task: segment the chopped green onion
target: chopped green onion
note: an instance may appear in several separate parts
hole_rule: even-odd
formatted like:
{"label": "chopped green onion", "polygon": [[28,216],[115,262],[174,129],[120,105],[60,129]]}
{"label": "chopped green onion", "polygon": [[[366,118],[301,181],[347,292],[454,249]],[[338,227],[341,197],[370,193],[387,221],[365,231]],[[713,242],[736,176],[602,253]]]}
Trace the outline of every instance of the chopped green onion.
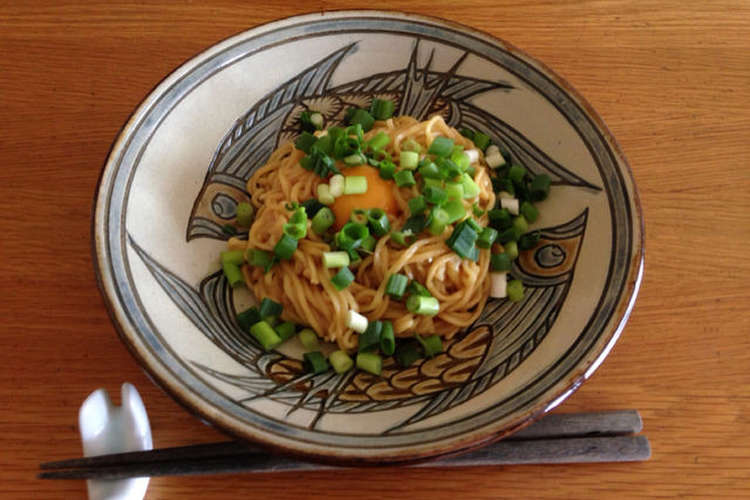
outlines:
{"label": "chopped green onion", "polygon": [[470,140],[473,140],[475,133],[473,130],[466,127],[461,127],[463,128],[459,129],[459,133]]}
{"label": "chopped green onion", "polygon": [[368,227],[363,224],[352,222],[348,222],[336,235],[336,243],[338,247],[344,250],[351,250],[359,247],[364,239],[369,235]]}
{"label": "chopped green onion", "polygon": [[522,235],[518,241],[518,248],[521,250],[529,250],[535,247],[538,243],[541,238],[541,233],[538,231],[534,231]]}
{"label": "chopped green onion", "polygon": [[390,234],[390,238],[396,243],[403,246],[409,246],[414,240],[413,234],[400,231],[392,231]]}
{"label": "chopped green onion", "polygon": [[470,199],[474,198],[478,196],[480,191],[479,187],[471,177],[468,173],[463,173],[461,179],[461,185],[462,183],[464,193],[463,196],[464,199]]}
{"label": "chopped green onion", "polygon": [[356,109],[353,113],[349,121],[350,124],[353,125],[360,124],[364,132],[369,131],[372,127],[375,120],[370,113],[363,109]]}
{"label": "chopped green onion", "polygon": [[298,240],[287,234],[283,234],[279,240],[276,244],[274,248],[274,253],[277,258],[284,260],[290,259],[297,248],[298,244]]}
{"label": "chopped green onion", "polygon": [[517,302],[523,299],[524,295],[524,288],[522,282],[519,280],[512,280],[507,283],[506,291],[508,299],[513,302]]}
{"label": "chopped green onion", "polygon": [[493,243],[494,243],[498,236],[498,231],[490,227],[485,227],[479,235],[476,243],[478,247],[486,249],[491,247]]}
{"label": "chopped green onion", "polygon": [[307,132],[312,132],[316,130],[321,130],[323,126],[323,118],[322,114],[316,111],[303,111],[300,115],[299,119],[301,123],[302,129]]}
{"label": "chopped green onion", "polygon": [[447,198],[446,191],[440,188],[432,186],[426,186],[422,192],[425,200],[431,204],[438,205],[444,202]]}
{"label": "chopped green onion", "polygon": [[283,226],[283,230],[284,234],[288,235],[297,240],[304,238],[306,235],[307,229],[306,225],[285,223]]}
{"label": "chopped green onion", "polygon": [[463,258],[468,258],[473,255],[473,251],[478,235],[476,230],[464,221],[455,227],[451,235],[446,242],[447,246],[453,250],[457,254]]}
{"label": "chopped green onion", "polygon": [[521,215],[519,215],[513,219],[512,227],[516,228],[521,234],[525,233],[528,229],[528,223],[525,218]]}
{"label": "chopped green onion", "polygon": [[296,327],[294,323],[290,322],[286,322],[276,325],[274,329],[279,336],[282,340],[282,341],[286,340],[290,338],[294,335],[296,331]]}
{"label": "chopped green onion", "polygon": [[374,98],[371,103],[370,112],[376,120],[387,120],[393,116],[394,106],[394,102],[391,100],[387,100],[376,98]]}
{"label": "chopped green onion", "polygon": [[344,251],[333,251],[331,252],[323,252],[322,257],[323,264],[325,268],[343,267],[347,267],[350,263],[350,259],[348,253]]}
{"label": "chopped green onion", "polygon": [[408,202],[409,212],[412,216],[415,215],[421,215],[426,210],[427,206],[424,196],[420,196],[412,197]]}
{"label": "chopped green onion", "polygon": [[452,151],[454,145],[454,141],[448,137],[438,136],[433,140],[428,149],[428,153],[434,155],[441,157],[446,157],[450,155]]}
{"label": "chopped green onion", "polygon": [[304,366],[307,372],[315,374],[319,374],[328,371],[329,367],[328,363],[325,357],[320,351],[315,351],[311,352],[304,353],[303,357],[304,361]]}
{"label": "chopped green onion", "polygon": [[335,174],[330,178],[329,183],[329,191],[330,195],[336,198],[343,195],[345,180],[344,176],[340,174]]}
{"label": "chopped green onion", "polygon": [[258,249],[250,249],[247,254],[248,264],[255,267],[260,267],[267,271],[273,264],[273,256],[270,252]]}
{"label": "chopped green onion", "polygon": [[272,316],[278,316],[282,313],[283,309],[283,305],[273,300],[268,297],[264,297],[261,302],[259,307],[259,311],[260,317],[264,320]]}
{"label": "chopped green onion", "polygon": [[385,293],[389,296],[395,299],[400,300],[403,296],[407,286],[408,282],[408,277],[402,274],[397,273],[390,276],[387,283]]}
{"label": "chopped green onion", "polygon": [[366,317],[354,311],[350,310],[348,313],[347,322],[347,326],[357,332],[362,334],[366,330],[368,325],[368,321]]}
{"label": "chopped green onion", "polygon": [[461,219],[466,215],[466,211],[464,206],[462,202],[458,199],[452,199],[444,204],[442,208],[448,215],[448,224],[451,224]]}
{"label": "chopped green onion", "polygon": [[303,132],[295,141],[295,149],[301,150],[307,154],[309,153],[311,148],[317,141],[317,137],[312,134],[308,132]]}
{"label": "chopped green onion", "polygon": [[550,185],[551,181],[549,176],[545,174],[541,174],[534,177],[531,183],[530,188],[530,193],[532,201],[541,201],[547,198],[550,189]]}
{"label": "chopped green onion", "polygon": [[450,220],[450,216],[445,210],[437,206],[432,209],[431,216],[429,226],[429,231],[434,235],[439,235],[443,233]]}
{"label": "chopped green onion", "polygon": [[423,338],[419,335],[415,335],[416,338],[420,344],[421,344],[425,354],[427,357],[431,358],[440,353],[443,352],[443,347],[442,340],[439,336],[435,335]]}
{"label": "chopped green onion", "polygon": [[486,149],[485,154],[485,161],[489,167],[495,169],[505,164],[506,160],[502,154],[497,146],[491,145]]}
{"label": "chopped green onion", "polygon": [[362,370],[375,375],[380,375],[382,370],[382,359],[378,354],[367,352],[358,352],[356,359],[356,367]]}
{"label": "chopped green onion", "polygon": [[471,162],[470,157],[463,151],[463,147],[459,146],[455,146],[451,154],[450,159],[464,172],[469,166]]}
{"label": "chopped green onion", "polygon": [[244,284],[244,277],[241,270],[239,266],[230,262],[222,262],[222,266],[223,272],[227,280],[232,288],[235,288]]}
{"label": "chopped green onion", "polygon": [[390,231],[390,223],[387,214],[382,209],[374,208],[369,211],[367,218],[371,233],[378,237],[382,237]]}
{"label": "chopped green onion", "polygon": [[314,233],[318,235],[322,235],[335,222],[335,217],[333,213],[330,208],[324,207],[313,217],[311,223],[311,227]]}
{"label": "chopped green onion", "polygon": [[372,252],[374,249],[377,242],[377,240],[371,235],[369,235],[363,239],[361,244],[360,247],[361,250],[367,252]]}
{"label": "chopped green onion", "polygon": [[318,201],[316,198],[311,198],[301,203],[300,206],[305,209],[306,214],[308,218],[312,218],[325,206]]}
{"label": "chopped green onion", "polygon": [[493,254],[491,257],[490,264],[492,271],[509,271],[512,266],[512,260],[506,251],[505,253]]}
{"label": "chopped green onion", "polygon": [[485,134],[480,132],[476,132],[472,139],[476,147],[484,151],[488,146],[490,142],[489,136]]}
{"label": "chopped green onion", "polygon": [[390,141],[390,136],[384,132],[380,132],[368,141],[368,145],[372,150],[376,150],[381,149],[388,145]]}
{"label": "chopped green onion", "polygon": [[539,213],[537,208],[530,202],[525,201],[520,204],[520,212],[526,219],[529,223],[533,223],[537,220]]}
{"label": "chopped green onion", "polygon": [[340,374],[348,371],[354,366],[354,362],[351,358],[345,351],[341,350],[333,351],[329,356],[329,361],[335,372]]}
{"label": "chopped green onion", "polygon": [[383,354],[387,356],[393,355],[395,351],[395,338],[393,326],[391,321],[383,321],[382,324],[383,324],[382,331],[380,337],[380,349]]}
{"label": "chopped green onion", "polygon": [[480,234],[483,228],[477,221],[472,218],[466,218],[465,223],[472,227],[477,234]]}
{"label": "chopped green onion", "polygon": [[361,144],[358,138],[342,135],[334,140],[333,155],[334,157],[339,159],[347,157],[351,155],[359,154],[361,151]]}
{"label": "chopped green onion", "polygon": [[427,178],[423,178],[423,188],[429,187],[443,189],[444,185],[444,183],[441,179]]}
{"label": "chopped green onion", "polygon": [[358,337],[358,352],[377,350],[380,344],[380,340],[383,327],[383,323],[380,321],[370,321],[366,330]]}
{"label": "chopped green onion", "polygon": [[230,224],[225,224],[222,228],[223,233],[228,234],[226,235],[234,236],[237,234],[237,230],[234,226]]}
{"label": "chopped green onion", "polygon": [[308,351],[315,351],[319,350],[319,344],[318,337],[314,330],[309,328],[305,328],[299,332],[298,336],[301,343],[304,348]]}
{"label": "chopped green onion", "polygon": [[244,262],[244,255],[242,251],[236,250],[231,251],[222,251],[220,254],[222,264],[225,263],[234,264],[232,265],[241,266]]}
{"label": "chopped green onion", "polygon": [[356,166],[364,164],[367,162],[365,156],[359,153],[356,153],[345,157],[343,161],[348,166]]}
{"label": "chopped green onion", "polygon": [[419,351],[419,343],[413,341],[409,341],[399,346],[395,356],[396,361],[401,367],[406,368],[412,365],[416,361],[422,357],[421,353]]}
{"label": "chopped green onion", "polygon": [[393,179],[395,174],[396,166],[392,161],[388,160],[384,160],[379,163],[378,169],[379,167],[379,174],[381,178],[388,180]]}
{"label": "chopped green onion", "polygon": [[479,217],[483,216],[486,212],[486,211],[481,209],[479,206],[478,202],[475,202],[472,206],[472,212],[474,216]]}
{"label": "chopped green onion", "polygon": [[519,200],[515,198],[503,198],[501,197],[500,202],[501,204],[501,208],[507,209],[512,215],[519,215]]}
{"label": "chopped green onion", "polygon": [[507,209],[494,209],[489,211],[488,215],[491,226],[498,230],[502,230],[512,225],[512,219],[510,214]]}
{"label": "chopped green onion", "polygon": [[329,185],[324,183],[320,183],[316,188],[318,200],[322,205],[328,205],[332,204],[336,199],[331,195]]}
{"label": "chopped green onion", "polygon": [[407,291],[410,295],[414,295],[426,297],[432,297],[432,295],[427,288],[417,281],[413,279],[408,286]]}
{"label": "chopped green onion", "polygon": [[249,332],[251,327],[256,323],[262,320],[262,319],[258,310],[256,307],[251,307],[236,316],[237,322],[243,331]]}
{"label": "chopped green onion", "polygon": [[410,170],[399,170],[394,176],[394,178],[398,187],[410,187],[416,184],[413,174]]}
{"label": "chopped green onion", "polygon": [[236,216],[237,224],[242,227],[250,227],[252,224],[254,216],[254,207],[250,203],[242,202],[237,205],[236,212]]}
{"label": "chopped green onion", "polygon": [[462,184],[458,183],[448,182],[445,188],[447,199],[452,200],[460,200],[464,198],[464,188]]}
{"label": "chopped green onion", "polygon": [[405,151],[401,150],[399,162],[401,168],[412,170],[416,168],[418,164],[419,160],[419,153],[412,151]]}
{"label": "chopped green onion", "polygon": [[507,175],[510,180],[517,184],[522,182],[526,174],[526,170],[524,167],[517,165],[512,165],[509,170]]}
{"label": "chopped green onion", "polygon": [[440,170],[437,165],[433,162],[428,162],[421,166],[418,170],[421,176],[425,179],[442,179],[442,174]]}
{"label": "chopped green onion", "polygon": [[348,267],[343,267],[338,271],[339,272],[330,279],[335,288],[340,291],[346,288],[353,282],[355,277],[351,271]]}
{"label": "chopped green onion", "polygon": [[310,155],[302,158],[299,163],[304,168],[313,172],[321,178],[326,178],[333,173],[341,173],[339,169],[336,167],[333,159],[325,153],[317,150],[317,145],[311,149]]}
{"label": "chopped green onion", "polygon": [[416,295],[411,295],[407,300],[406,305],[407,309],[414,314],[433,316],[439,312],[439,303],[437,299],[433,297],[427,297]]}
{"label": "chopped green onion", "polygon": [[361,209],[354,209],[350,214],[350,221],[357,224],[362,225],[366,225],[368,221],[368,211]]}
{"label": "chopped green onion", "polygon": [[422,152],[422,148],[420,144],[413,139],[409,138],[400,144],[401,151],[414,152],[418,154]]}
{"label": "chopped green onion", "polygon": [[367,192],[368,187],[367,182],[367,178],[364,176],[350,176],[345,178],[344,191],[343,191],[345,195],[358,194],[362,194]]}
{"label": "chopped green onion", "polygon": [[446,179],[453,179],[460,175],[463,171],[454,162],[449,159],[445,158],[439,158],[435,160],[441,173],[441,178]]}
{"label": "chopped green onion", "polygon": [[415,215],[410,217],[406,220],[402,229],[403,232],[409,232],[410,234],[417,235],[423,231],[427,226],[428,221],[426,215]]}
{"label": "chopped green onion", "polygon": [[472,178],[476,175],[476,167],[473,165],[472,165],[468,167],[465,172],[467,174]]}
{"label": "chopped green onion", "polygon": [[498,241],[504,245],[512,241],[515,242],[519,239],[522,233],[518,229],[514,227],[510,227],[500,232],[498,237]]}
{"label": "chopped green onion", "polygon": [[361,124],[356,123],[348,127],[344,130],[343,135],[348,137],[351,136],[355,136],[356,140],[360,142],[364,141],[364,130]]}
{"label": "chopped green onion", "polygon": [[282,341],[281,337],[277,334],[269,323],[265,321],[259,321],[250,328],[251,335],[255,338],[266,351],[268,351],[279,345]]}
{"label": "chopped green onion", "polygon": [[514,241],[510,241],[503,244],[504,252],[511,260],[515,260],[519,255],[519,249],[517,243]]}

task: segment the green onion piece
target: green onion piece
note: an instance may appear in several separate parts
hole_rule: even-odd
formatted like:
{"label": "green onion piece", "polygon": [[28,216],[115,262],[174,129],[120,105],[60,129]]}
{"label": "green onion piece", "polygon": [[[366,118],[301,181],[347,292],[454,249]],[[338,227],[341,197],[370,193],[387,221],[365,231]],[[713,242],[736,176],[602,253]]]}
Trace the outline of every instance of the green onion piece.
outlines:
{"label": "green onion piece", "polygon": [[348,166],[356,166],[364,164],[367,162],[366,157],[359,153],[357,153],[347,156],[343,159],[344,163]]}
{"label": "green onion piece", "polygon": [[445,190],[447,199],[452,200],[460,200],[464,198],[464,189],[463,184],[458,183],[448,182],[446,185]]}
{"label": "green onion piece", "polygon": [[362,225],[366,225],[368,221],[368,215],[369,211],[361,209],[354,209],[350,214],[350,221],[357,224]]}
{"label": "green onion piece", "polygon": [[414,237],[411,233],[407,233],[400,231],[392,231],[390,234],[390,238],[396,243],[403,246],[409,246],[414,241]]}
{"label": "green onion piece", "polygon": [[329,361],[335,372],[340,374],[348,371],[354,366],[354,362],[351,358],[346,352],[341,350],[333,351],[329,356]]}
{"label": "green onion piece", "polygon": [[472,139],[476,147],[483,151],[485,151],[488,146],[490,142],[489,136],[485,134],[480,132],[476,132]]}
{"label": "green onion piece", "polygon": [[498,231],[491,227],[487,227],[482,230],[479,236],[476,243],[478,247],[486,249],[491,247],[493,243],[494,243],[498,236]]}
{"label": "green onion piece", "polygon": [[425,179],[442,179],[442,175],[440,170],[437,165],[433,162],[428,162],[421,166],[418,170],[421,176]]}
{"label": "green onion piece", "polygon": [[273,300],[268,297],[264,297],[261,302],[259,309],[259,313],[262,319],[266,321],[268,317],[274,316],[278,316],[282,313],[283,309],[283,305]]}
{"label": "green onion piece", "polygon": [[380,375],[382,370],[382,358],[378,355],[374,353],[364,352],[358,352],[356,359],[356,367],[362,370],[375,375]]}
{"label": "green onion piece", "polygon": [[358,338],[358,352],[377,350],[380,344],[380,340],[383,327],[383,322],[379,321],[370,321],[365,331]]}
{"label": "green onion piece", "polygon": [[371,103],[370,112],[376,120],[387,120],[393,116],[394,108],[394,102],[391,100],[385,100],[377,98],[374,98]]}
{"label": "green onion piece", "polygon": [[423,188],[430,187],[442,189],[444,188],[444,183],[443,181],[439,179],[427,178],[423,178]]}
{"label": "green onion piece", "polygon": [[390,136],[384,132],[380,132],[368,141],[368,145],[372,150],[376,150],[381,149],[388,145],[390,141]]}
{"label": "green onion piece", "polygon": [[521,250],[529,250],[535,247],[538,243],[541,238],[541,233],[538,231],[534,231],[522,235],[518,242],[518,248]]}
{"label": "green onion piece", "polygon": [[303,357],[304,361],[304,366],[307,372],[315,374],[319,374],[328,371],[329,367],[328,363],[325,357],[320,351],[315,351],[311,352],[304,353]]}
{"label": "green onion piece", "polygon": [[299,332],[298,336],[301,343],[304,348],[308,351],[317,351],[320,347],[317,334],[316,335],[315,331],[309,328],[305,328]]}
{"label": "green onion piece", "polygon": [[244,262],[244,255],[242,251],[235,250],[237,251],[223,251],[220,253],[220,257],[222,264],[227,263],[232,264],[237,266],[241,266]]}
{"label": "green onion piece", "polygon": [[498,230],[502,230],[507,228],[512,225],[512,218],[510,212],[506,209],[494,209],[489,211],[488,216],[490,225],[494,228]]}
{"label": "green onion piece", "polygon": [[459,133],[463,136],[471,140],[473,140],[475,134],[474,130],[464,127],[460,129],[459,128]]}
{"label": "green onion piece", "polygon": [[335,288],[340,291],[346,288],[353,282],[355,278],[351,270],[347,267],[343,267],[338,271],[339,272],[330,279]]}
{"label": "green onion piece", "polygon": [[281,339],[284,341],[290,338],[295,335],[296,329],[296,325],[291,322],[284,322],[274,327],[274,329]]}
{"label": "green onion piece", "polygon": [[517,243],[513,240],[503,244],[504,251],[508,256],[511,260],[515,260],[519,255],[519,249]]}
{"label": "green onion piece", "polygon": [[428,153],[434,155],[441,157],[446,157],[450,155],[452,151],[454,145],[454,141],[449,138],[441,136],[437,136],[430,145],[428,149]]}
{"label": "green onion piece", "polygon": [[302,129],[307,132],[311,132],[322,129],[323,123],[323,119],[322,115],[318,112],[314,111],[303,111],[299,117]]}
{"label": "green onion piece", "polygon": [[547,198],[550,189],[550,185],[551,181],[549,176],[545,174],[541,174],[534,177],[531,183],[530,188],[530,193],[532,201],[541,201]]}
{"label": "green onion piece", "polygon": [[313,145],[310,150],[311,155],[316,152],[321,153],[324,155],[330,155],[333,151],[335,141],[335,137],[330,132],[324,136],[317,137],[316,141]]}
{"label": "green onion piece", "polygon": [[479,234],[482,232],[483,228],[475,219],[471,218],[467,218],[465,222],[467,224],[472,227],[477,234]]}
{"label": "green onion piece", "polygon": [[394,178],[398,187],[408,187],[415,186],[416,182],[412,173],[410,170],[399,170],[394,176]]}
{"label": "green onion piece", "polygon": [[347,157],[351,155],[359,154],[361,151],[361,146],[360,142],[357,138],[345,136],[343,135],[334,140],[333,155],[334,157],[339,159]]}
{"label": "green onion piece", "polygon": [[343,135],[348,136],[354,136],[361,143],[364,139],[364,130],[361,124],[356,123],[348,127],[344,130]]}
{"label": "green onion piece", "polygon": [[449,159],[445,158],[439,158],[435,160],[441,173],[441,178],[446,179],[453,179],[460,175],[462,171],[454,162]]}
{"label": "green onion piece", "polygon": [[273,327],[277,324],[279,319],[278,316],[268,316],[263,319],[263,320],[271,326]]}
{"label": "green onion piece", "polygon": [[389,296],[395,299],[400,300],[403,296],[406,290],[408,282],[408,277],[402,274],[397,273],[390,276],[387,283],[385,293]]}
{"label": "green onion piece", "polygon": [[449,218],[447,223],[451,224],[465,217],[466,213],[465,207],[461,201],[457,199],[453,199],[443,204],[442,209],[447,213]]}
{"label": "green onion piece", "polygon": [[336,244],[339,248],[347,251],[355,249],[359,247],[364,239],[369,235],[369,229],[363,224],[349,222],[336,234],[335,239]]}
{"label": "green onion piece", "polygon": [[311,147],[317,142],[318,138],[312,134],[308,132],[303,132],[295,141],[295,149],[301,150],[307,154],[310,153]]}
{"label": "green onion piece", "polygon": [[307,229],[306,225],[285,223],[283,226],[283,230],[284,234],[288,235],[297,240],[304,238],[306,235]]}
{"label": "green onion piece", "polygon": [[412,216],[417,215],[421,215],[426,210],[427,206],[426,201],[424,197],[420,195],[409,199],[408,203],[409,211]]}
{"label": "green onion piece", "polygon": [[374,208],[369,211],[367,218],[371,233],[378,237],[382,237],[390,231],[390,223],[387,214],[382,209]]}
{"label": "green onion piece", "polygon": [[399,346],[395,356],[396,361],[401,367],[406,368],[412,365],[416,361],[422,357],[419,346],[421,345],[414,341],[409,341]]}
{"label": "green onion piece", "polygon": [[259,321],[252,326],[250,330],[251,335],[255,338],[266,351],[268,351],[279,345],[282,341],[281,337],[277,334],[269,323],[265,321]]}
{"label": "green onion piece", "polygon": [[239,266],[230,262],[223,262],[222,265],[223,272],[227,280],[232,288],[235,288],[244,284],[244,277],[241,270]]}
{"label": "green onion piece", "polygon": [[513,219],[512,227],[514,228],[521,234],[525,233],[528,229],[528,223],[525,218],[521,214]]}
{"label": "green onion piece", "polygon": [[513,302],[517,302],[523,299],[524,295],[524,288],[522,282],[519,280],[512,280],[507,283],[506,294],[507,292],[507,298]]}
{"label": "green onion piece", "polygon": [[324,207],[316,213],[311,222],[311,227],[313,232],[318,235],[322,235],[335,222],[335,217],[333,213],[330,208]]}
{"label": "green onion piece", "polygon": [[512,266],[512,260],[508,254],[509,253],[501,253],[497,254],[492,254],[490,263],[492,271],[509,271]]}
{"label": "green onion piece", "polygon": [[243,331],[249,332],[251,327],[256,323],[262,320],[262,319],[258,310],[256,307],[252,307],[236,315],[237,322]]}
{"label": "green onion piece", "polygon": [[367,111],[363,109],[357,109],[352,115],[349,123],[352,125],[360,124],[364,132],[369,131],[372,127],[375,120],[371,114]]}
{"label": "green onion piece", "polygon": [[297,248],[298,244],[298,240],[287,234],[283,234],[275,246],[274,251],[275,256],[280,259],[286,260],[290,259]]}
{"label": "green onion piece", "polygon": [[429,230],[431,234],[435,235],[439,235],[443,233],[450,220],[450,216],[445,210],[437,206],[432,209],[429,225]]}
{"label": "green onion piece", "polygon": [[416,168],[418,164],[419,160],[419,153],[412,151],[405,151],[401,150],[399,162],[401,168],[412,170]]}
{"label": "green onion piece", "polygon": [[273,264],[273,256],[270,252],[258,249],[250,249],[247,253],[247,260],[250,265],[256,267],[260,267],[267,271]]}
{"label": "green onion piece", "polygon": [[432,186],[426,186],[422,192],[425,199],[428,202],[435,205],[438,205],[444,202],[447,198],[446,191],[440,188]]}
{"label": "green onion piece", "polygon": [[522,233],[515,227],[511,227],[506,229],[499,233],[498,241],[504,245],[510,242],[517,242],[520,237]]}
{"label": "green onion piece", "polygon": [[432,297],[432,295],[427,288],[417,281],[416,280],[412,280],[407,288],[407,294],[414,295],[426,297]]}
{"label": "green onion piece", "polygon": [[380,337],[380,349],[383,354],[387,356],[393,355],[395,351],[395,338],[393,326],[391,321],[383,321],[382,324],[383,324],[382,331]]}
{"label": "green onion piece", "polygon": [[377,242],[377,240],[371,235],[369,235],[363,239],[361,244],[360,246],[360,250],[367,252],[372,252],[374,249]]}
{"label": "green onion piece", "polygon": [[475,243],[478,237],[477,231],[467,223],[463,222],[455,226],[451,235],[446,242],[447,246],[453,250],[457,254],[463,258],[468,258],[473,255],[473,250],[475,247]]}
{"label": "green onion piece", "polygon": [[304,209],[306,214],[308,218],[312,218],[325,206],[318,201],[316,198],[311,198],[303,202],[299,205]]}
{"label": "green onion piece", "polygon": [[463,150],[462,146],[455,146],[453,151],[450,157],[451,161],[455,163],[463,172],[469,167],[470,163],[470,158]]}
{"label": "green onion piece", "polygon": [[380,177],[387,180],[393,179],[396,169],[396,165],[392,161],[388,160],[383,160],[378,165]]}
{"label": "green onion piece", "polygon": [[400,144],[400,149],[403,151],[407,151],[414,152],[418,154],[421,153],[422,149],[421,145],[413,139],[409,138]]}
{"label": "green onion piece", "polygon": [[520,212],[526,219],[529,223],[533,223],[537,220],[539,213],[537,208],[530,202],[525,201],[520,204]]}
{"label": "green onion piece", "polygon": [[410,217],[406,220],[402,229],[403,232],[414,235],[417,235],[423,231],[427,227],[428,221],[427,217],[424,215],[416,215]]}
{"label": "green onion piece", "polygon": [[407,299],[406,306],[409,311],[415,314],[433,316],[439,312],[439,303],[437,299],[433,297],[427,297],[415,295],[412,295]]}
{"label": "green onion piece", "polygon": [[242,202],[237,205],[236,212],[236,216],[237,224],[241,227],[247,228],[251,226],[253,221],[254,215],[254,206],[246,202]]}
{"label": "green onion piece", "polygon": [[443,352],[443,347],[442,340],[439,336],[435,335],[423,338],[419,335],[415,335],[416,338],[421,345],[427,357],[431,358],[440,353]]}
{"label": "green onion piece", "polygon": [[470,199],[474,198],[478,196],[480,191],[479,187],[471,177],[468,173],[463,173],[461,179],[461,184],[463,185],[464,195],[463,194],[464,199]]}
{"label": "green onion piece", "polygon": [[234,226],[230,224],[227,224],[222,227],[223,234],[224,233],[230,236],[234,236],[237,234],[237,230]]}
{"label": "green onion piece", "polygon": [[472,212],[474,216],[479,217],[483,216],[486,212],[486,211],[481,209],[479,206],[478,202],[475,202],[472,206]]}
{"label": "green onion piece", "polygon": [[475,262],[478,262],[479,256],[479,248],[475,246],[473,247],[472,247],[471,251],[467,258]]}
{"label": "green onion piece", "polygon": [[362,194],[367,192],[368,187],[367,182],[367,178],[364,176],[350,176],[345,178],[344,191],[344,195],[358,194]]}
{"label": "green onion piece", "polygon": [[517,184],[522,182],[526,174],[526,169],[523,167],[518,165],[514,165],[510,167],[507,175],[510,180]]}
{"label": "green onion piece", "polygon": [[470,165],[466,170],[465,173],[469,175],[473,179],[476,174],[476,168],[474,165]]}
{"label": "green onion piece", "polygon": [[325,268],[343,267],[347,267],[350,263],[350,259],[348,253],[344,251],[323,252],[322,257],[323,264]]}

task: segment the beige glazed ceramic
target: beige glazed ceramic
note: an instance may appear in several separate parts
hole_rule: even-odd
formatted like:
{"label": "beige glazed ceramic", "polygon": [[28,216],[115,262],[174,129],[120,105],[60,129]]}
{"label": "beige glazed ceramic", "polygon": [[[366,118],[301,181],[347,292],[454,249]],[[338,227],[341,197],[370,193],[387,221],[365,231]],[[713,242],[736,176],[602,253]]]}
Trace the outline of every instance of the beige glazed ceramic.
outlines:
{"label": "beige glazed ceramic", "polygon": [[[473,447],[513,431],[561,402],[599,366],[621,332],[636,295],[642,269],[642,228],[635,188],[625,160],[598,116],[568,85],[536,61],[489,35],[449,22],[397,13],[353,11],[309,15],[286,19],[246,31],[203,52],[170,75],[145,99],[116,140],[104,170],[96,201],[94,243],[101,288],[123,340],[159,384],[200,416],[233,434],[313,459],[344,462],[413,461]],[[234,221],[237,203],[247,199],[244,183],[278,145],[297,135],[299,113],[307,107],[323,111],[327,126],[337,123],[348,106],[368,106],[373,96],[394,99],[398,113],[424,118],[439,112],[450,125],[483,131],[531,172],[552,177],[552,195],[539,206],[542,215],[533,226],[543,234],[538,246],[520,256],[512,271],[528,288],[524,301],[491,300],[476,324],[447,344],[443,354],[403,370],[387,359],[381,377],[359,373],[307,375],[301,368],[301,347],[292,340],[274,352],[264,352],[237,324],[234,315],[255,300],[247,289],[230,289],[219,268],[218,254],[226,246],[223,226]]]}

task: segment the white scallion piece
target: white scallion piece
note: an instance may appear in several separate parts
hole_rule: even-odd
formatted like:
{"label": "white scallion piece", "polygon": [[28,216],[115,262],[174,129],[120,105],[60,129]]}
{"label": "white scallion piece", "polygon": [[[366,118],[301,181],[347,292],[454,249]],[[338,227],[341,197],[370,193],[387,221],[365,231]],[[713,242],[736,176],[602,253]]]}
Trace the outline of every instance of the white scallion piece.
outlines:
{"label": "white scallion piece", "polygon": [[512,199],[515,197],[509,193],[505,191],[502,191],[498,193],[498,198],[503,199]]}
{"label": "white scallion piece", "polygon": [[319,202],[325,205],[330,205],[334,203],[335,199],[330,193],[330,189],[328,184],[322,183],[317,186],[317,193]]}
{"label": "white scallion piece", "polygon": [[487,148],[485,155],[485,160],[488,166],[492,168],[497,168],[505,164],[505,160],[496,145],[492,145]]}
{"label": "white scallion piece", "polygon": [[331,196],[336,198],[344,194],[344,189],[345,179],[343,175],[339,174],[335,174],[330,178],[329,183],[329,189]]}
{"label": "white scallion piece", "polygon": [[478,162],[479,156],[479,150],[477,149],[470,149],[463,152],[469,157],[470,163],[470,164],[474,164]]}
{"label": "white scallion piece", "polygon": [[506,209],[513,215],[519,215],[519,200],[515,198],[501,198],[501,207]]}
{"label": "white scallion piece", "polygon": [[490,272],[491,283],[491,287],[490,296],[493,298],[505,298],[507,295],[507,272]]}
{"label": "white scallion piece", "polygon": [[319,130],[323,128],[323,117],[321,113],[317,112],[310,114],[310,122],[314,125],[317,130]]}
{"label": "white scallion piece", "polygon": [[368,326],[368,321],[366,317],[354,311],[349,310],[348,317],[347,326],[355,331],[359,333],[364,333]]}

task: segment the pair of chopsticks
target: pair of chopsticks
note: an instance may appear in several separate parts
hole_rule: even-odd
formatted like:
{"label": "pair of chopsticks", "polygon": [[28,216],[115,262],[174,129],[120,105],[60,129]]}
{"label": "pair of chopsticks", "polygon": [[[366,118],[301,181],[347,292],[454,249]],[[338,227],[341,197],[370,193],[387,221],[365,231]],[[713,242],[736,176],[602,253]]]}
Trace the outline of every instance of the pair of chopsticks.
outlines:
{"label": "pair of chopsticks", "polygon": [[[581,463],[643,461],[650,457],[650,444],[645,436],[635,434],[642,430],[642,419],[636,410],[624,410],[598,413],[552,414],[501,441],[462,455],[414,465],[409,467],[455,467],[489,465]],[[220,474],[243,472],[305,471],[337,468],[275,455],[244,441],[223,442],[72,459],[43,463],[38,477],[42,479],[118,479],[175,475]]]}

